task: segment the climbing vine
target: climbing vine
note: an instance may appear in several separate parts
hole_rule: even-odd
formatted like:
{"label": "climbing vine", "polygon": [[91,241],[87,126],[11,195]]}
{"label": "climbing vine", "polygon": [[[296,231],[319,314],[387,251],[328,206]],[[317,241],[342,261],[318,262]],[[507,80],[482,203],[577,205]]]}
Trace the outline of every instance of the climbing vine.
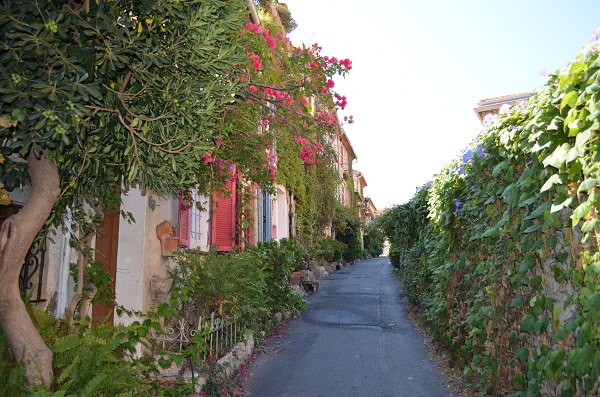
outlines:
{"label": "climbing vine", "polygon": [[391,259],[401,270],[409,299],[423,308],[423,319],[439,342],[449,349],[453,363],[486,394],[512,393],[516,396],[596,395],[600,382],[600,316],[599,187],[598,175],[600,118],[600,62],[598,41],[599,34],[569,66],[551,76],[546,84],[526,102],[501,108],[499,116],[465,153],[437,174],[432,183],[419,190],[411,202],[394,208],[386,216],[386,232],[393,244]]}
{"label": "climbing vine", "polygon": [[[309,47],[294,47],[286,37],[286,31],[278,15],[273,15],[265,1],[265,8],[259,8],[260,25],[248,21],[242,32],[241,41],[250,64],[242,72],[241,80],[245,83],[239,94],[241,99],[225,117],[225,131],[237,131],[232,136],[235,140],[225,141],[222,149],[233,148],[228,156],[237,164],[237,158],[255,158],[251,167],[241,170],[242,175],[248,175],[267,190],[277,184],[283,184],[293,196],[295,204],[296,228],[299,235],[309,239],[320,236],[323,228],[331,223],[338,180],[337,173],[333,167],[334,159],[330,142],[340,127],[336,110],[345,108],[347,98],[334,91],[333,77],[337,75],[344,76],[352,67],[351,61],[321,55],[321,48],[316,44]],[[240,135],[247,137],[258,144],[238,140]]]}

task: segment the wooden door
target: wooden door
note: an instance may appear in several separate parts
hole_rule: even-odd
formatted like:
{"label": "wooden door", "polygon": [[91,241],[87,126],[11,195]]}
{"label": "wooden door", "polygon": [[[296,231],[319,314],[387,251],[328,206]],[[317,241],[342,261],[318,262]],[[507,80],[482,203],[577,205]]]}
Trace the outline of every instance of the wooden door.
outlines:
{"label": "wooden door", "polygon": [[[115,214],[106,212],[101,227],[102,233],[96,239],[96,248],[95,259],[103,264],[104,268],[110,273],[112,279],[110,287],[114,292],[115,288],[115,283],[117,263],[117,258],[118,238],[120,214],[118,212]],[[105,303],[98,303],[93,306],[92,311],[92,324],[98,324],[104,322],[112,324],[114,320],[114,307],[110,306]]]}

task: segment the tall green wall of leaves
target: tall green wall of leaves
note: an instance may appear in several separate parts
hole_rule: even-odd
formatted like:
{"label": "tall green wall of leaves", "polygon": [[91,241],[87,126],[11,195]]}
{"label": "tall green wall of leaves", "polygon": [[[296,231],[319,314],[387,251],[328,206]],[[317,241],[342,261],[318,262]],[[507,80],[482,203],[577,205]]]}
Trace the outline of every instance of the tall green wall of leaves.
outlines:
{"label": "tall green wall of leaves", "polygon": [[552,75],[546,84],[525,103],[518,104],[503,113],[464,155],[442,170],[431,183],[418,190],[411,202],[395,207],[385,215],[382,222],[392,245],[390,256],[402,276],[406,297],[421,308],[422,318],[437,341],[449,349],[452,365],[471,381],[483,395],[548,396],[598,395],[600,380],[600,262],[599,243],[600,174],[600,69],[599,34],[572,63],[563,70]]}

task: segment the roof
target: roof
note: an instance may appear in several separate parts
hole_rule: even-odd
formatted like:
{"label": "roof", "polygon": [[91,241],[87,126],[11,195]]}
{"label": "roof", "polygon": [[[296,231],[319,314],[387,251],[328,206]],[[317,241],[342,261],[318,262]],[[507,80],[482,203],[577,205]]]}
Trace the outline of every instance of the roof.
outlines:
{"label": "roof", "polygon": [[488,98],[482,99],[477,103],[477,107],[473,108],[476,114],[482,124],[484,119],[487,114],[492,113],[497,113],[497,112],[503,104],[512,104],[520,100],[526,99],[533,94],[530,92],[521,92],[523,93],[512,94]]}
{"label": "roof", "polygon": [[352,159],[356,160],[358,158],[357,157],[353,148],[343,128],[340,127],[340,132],[341,130],[340,137],[341,143],[346,146],[352,158]]}
{"label": "roof", "polygon": [[356,176],[359,182],[361,182],[362,187],[366,187],[367,185],[367,183],[366,178],[365,178],[363,173],[359,171],[355,170],[353,170],[354,175]]}
{"label": "roof", "polygon": [[494,97],[482,99],[481,98],[477,104],[478,106],[482,106],[513,101],[521,99],[525,99],[529,97],[533,92],[521,92],[523,93],[512,94]]}

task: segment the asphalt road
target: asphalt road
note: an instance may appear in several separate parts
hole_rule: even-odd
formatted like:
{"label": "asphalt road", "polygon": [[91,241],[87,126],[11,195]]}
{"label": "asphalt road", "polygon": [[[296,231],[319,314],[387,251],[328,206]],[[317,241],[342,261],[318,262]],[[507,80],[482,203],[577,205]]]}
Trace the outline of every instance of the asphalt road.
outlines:
{"label": "asphalt road", "polygon": [[423,339],[407,316],[406,302],[400,297],[400,286],[392,274],[393,269],[386,256],[359,262],[332,274],[329,279],[322,280],[320,290],[308,298],[309,307],[302,317],[288,324],[279,336],[272,338],[266,349],[251,366],[243,387],[249,396],[262,397],[420,397],[452,397],[451,390],[427,353]]}

